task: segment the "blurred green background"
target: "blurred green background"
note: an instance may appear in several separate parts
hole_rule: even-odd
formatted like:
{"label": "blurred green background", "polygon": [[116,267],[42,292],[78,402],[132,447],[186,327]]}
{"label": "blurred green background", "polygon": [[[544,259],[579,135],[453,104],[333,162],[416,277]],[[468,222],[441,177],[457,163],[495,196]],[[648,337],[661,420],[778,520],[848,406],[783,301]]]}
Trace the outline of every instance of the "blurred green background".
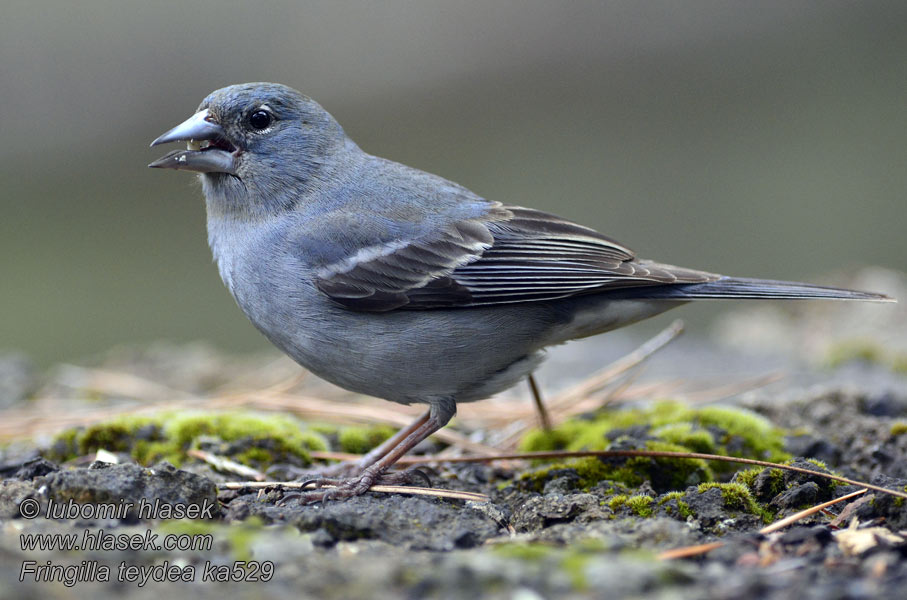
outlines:
{"label": "blurred green background", "polygon": [[97,353],[114,345],[160,339],[207,340],[233,352],[267,347],[222,287],[206,246],[203,203],[193,175],[145,168],[167,149],[148,149],[150,140],[188,116],[207,93],[226,84],[260,80],[284,82],[319,100],[365,150],[443,175],[493,199],[552,211],[597,227],[650,258],[732,274],[807,279],[869,263],[907,270],[907,148],[907,3],[813,1],[565,2],[541,1],[243,2],[125,1],[21,2],[6,0],[0,21],[0,179],[3,206],[0,221],[0,348],[22,350],[42,364]]}

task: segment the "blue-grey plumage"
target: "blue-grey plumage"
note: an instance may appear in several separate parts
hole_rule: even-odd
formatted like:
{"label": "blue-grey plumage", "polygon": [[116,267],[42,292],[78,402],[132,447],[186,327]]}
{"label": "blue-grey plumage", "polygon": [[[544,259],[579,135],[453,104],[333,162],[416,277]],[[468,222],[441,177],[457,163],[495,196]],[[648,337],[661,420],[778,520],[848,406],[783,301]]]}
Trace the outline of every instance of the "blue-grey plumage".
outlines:
{"label": "blue-grey plumage", "polygon": [[272,342],[312,372],[347,389],[402,403],[428,403],[430,412],[363,460],[363,474],[331,491],[304,494],[306,500],[360,493],[375,481],[388,479],[384,472],[400,455],[451,419],[457,403],[478,400],[512,386],[540,364],[544,347],[618,328],[698,298],[814,298],[888,300],[882,295],[796,283],[735,278],[638,259],[630,249],[598,232],[540,211],[491,202],[446,179],[364,153],[320,105],[289,87],[267,83],[234,85],[211,93],[194,115],[151,144],[187,140],[188,150],[172,152],[149,166],[199,171],[206,200],[209,241],[222,278],[244,313]]}

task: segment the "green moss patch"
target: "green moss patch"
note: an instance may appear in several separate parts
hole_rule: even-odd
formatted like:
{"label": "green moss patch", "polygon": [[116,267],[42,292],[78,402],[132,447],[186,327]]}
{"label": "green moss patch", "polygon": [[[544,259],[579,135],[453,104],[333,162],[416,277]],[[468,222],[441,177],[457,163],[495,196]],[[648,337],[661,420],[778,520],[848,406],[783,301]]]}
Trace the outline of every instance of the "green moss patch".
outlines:
{"label": "green moss patch", "polygon": [[530,562],[539,562],[555,554],[558,549],[554,546],[536,542],[522,543],[514,543],[506,542],[490,546],[493,552],[498,555]]}
{"label": "green moss patch", "polygon": [[697,489],[698,493],[702,494],[712,489],[718,489],[721,493],[725,508],[729,510],[743,512],[758,516],[766,523],[771,521],[774,517],[774,515],[757,503],[751,494],[749,488],[741,483],[726,483],[708,482],[700,485]]}
{"label": "green moss patch", "polygon": [[851,361],[860,361],[880,365],[898,373],[907,373],[907,353],[893,350],[872,339],[864,338],[852,338],[832,345],[827,351],[824,362],[827,367],[834,368]]}
{"label": "green moss patch", "polygon": [[542,566],[548,573],[559,571],[567,575],[574,590],[581,591],[588,589],[589,585],[587,570],[595,558],[609,551],[600,541],[592,539],[582,539],[566,547],[561,547],[534,542],[526,543],[503,543],[490,546],[492,552],[499,556]]}
{"label": "green moss patch", "polygon": [[[530,432],[522,440],[521,449],[525,451],[635,449],[662,451],[710,453],[778,461],[789,458],[783,450],[783,431],[753,412],[737,408],[715,407],[690,407],[678,402],[662,402],[646,408],[602,412],[590,418],[573,418],[549,432],[538,430]],[[729,463],[710,464],[698,459],[632,457],[627,459],[600,460],[591,458],[560,462],[524,476],[524,479],[545,478],[552,469],[574,468],[580,473],[583,488],[588,488],[603,480],[615,481],[628,487],[638,486],[644,481],[650,481],[654,489],[660,493],[714,480],[714,471],[730,472],[735,468]]]}
{"label": "green moss patch", "polygon": [[261,415],[244,412],[205,413],[197,412],[161,413],[153,417],[121,417],[85,428],[64,431],[56,437],[46,455],[53,460],[64,461],[102,449],[114,452],[128,453],[139,463],[148,465],[161,460],[167,460],[178,466],[185,462],[187,450],[199,448],[200,442],[209,445],[220,443],[216,451],[248,466],[259,468],[278,462],[306,465],[310,463],[309,450],[326,450],[326,442],[321,435],[305,428],[303,424],[289,417],[277,415]]}
{"label": "green moss patch", "polygon": [[685,520],[693,514],[692,510],[689,505],[684,499],[686,496],[686,492],[675,491],[664,494],[659,498],[657,503],[665,512],[671,516]]}
{"label": "green moss patch", "polygon": [[608,464],[595,457],[583,457],[556,463],[522,474],[517,481],[524,487],[534,491],[541,492],[546,482],[559,472],[567,469],[575,471],[579,477],[578,487],[586,491],[603,481],[611,481],[628,486],[633,487],[640,485],[643,480],[640,475],[625,467]]}
{"label": "green moss patch", "polygon": [[343,452],[358,454],[364,454],[376,447],[389,438],[396,432],[391,426],[380,425],[371,427],[346,427],[340,430],[338,434],[339,449]]}
{"label": "green moss patch", "polygon": [[650,437],[682,447],[687,451],[725,454],[778,461],[788,458],[783,449],[783,430],[774,426],[763,417],[745,409],[713,406],[703,407],[691,407],[678,402],[662,402],[646,408],[602,412],[591,418],[571,419],[550,432],[536,430],[528,433],[521,442],[521,449],[527,451],[572,450],[603,450],[609,447],[609,434],[622,429],[645,427]]}
{"label": "green moss patch", "polygon": [[626,506],[637,515],[645,518],[653,516],[654,512],[652,507],[653,499],[652,497],[645,495],[634,495],[626,499]]}

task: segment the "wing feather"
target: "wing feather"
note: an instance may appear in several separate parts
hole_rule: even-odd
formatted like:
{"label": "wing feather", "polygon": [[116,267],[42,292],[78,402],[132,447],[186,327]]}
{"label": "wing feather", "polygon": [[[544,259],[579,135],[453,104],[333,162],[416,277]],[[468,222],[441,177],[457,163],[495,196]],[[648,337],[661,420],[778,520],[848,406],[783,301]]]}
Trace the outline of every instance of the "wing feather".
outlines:
{"label": "wing feather", "polygon": [[494,204],[484,217],[455,222],[430,235],[403,243],[387,244],[364,249],[352,257],[324,267],[318,272],[317,287],[341,305],[355,310],[376,311],[464,307],[551,300],[577,295],[632,287],[714,281],[718,275],[636,259],[631,249],[591,229],[540,211]]}

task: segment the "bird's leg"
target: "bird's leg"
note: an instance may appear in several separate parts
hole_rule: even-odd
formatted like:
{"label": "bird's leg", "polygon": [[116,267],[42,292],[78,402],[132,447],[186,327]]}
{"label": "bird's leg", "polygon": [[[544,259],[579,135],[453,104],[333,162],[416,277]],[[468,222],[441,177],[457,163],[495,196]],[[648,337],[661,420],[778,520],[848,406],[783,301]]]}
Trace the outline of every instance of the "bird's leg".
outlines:
{"label": "bird's leg", "polygon": [[540,424],[543,430],[548,431],[552,430],[551,420],[542,398],[541,392],[533,373],[530,373],[527,378],[530,389],[532,394]]}
{"label": "bird's leg", "polygon": [[[357,468],[361,471],[370,466],[389,453],[394,448],[421,426],[431,418],[431,409],[429,409],[409,425],[401,429],[391,437],[386,440],[381,444],[364,455],[360,460],[355,463]],[[444,426],[440,425],[436,430]]]}
{"label": "bird's leg", "polygon": [[310,469],[295,468],[294,476],[298,475],[297,480],[310,479],[313,474],[328,478],[356,476],[361,473],[368,467],[383,457],[392,449],[430,418],[430,410],[427,410],[424,414],[373,449],[356,461],[345,461],[340,463],[324,466],[317,469],[309,468]]}
{"label": "bird's leg", "polygon": [[[429,411],[363,458],[360,464],[364,463],[367,458],[373,461],[363,469],[359,476],[346,479],[337,479],[321,478],[311,480],[306,483],[315,487],[314,491],[289,494],[282,499],[281,504],[291,499],[299,499],[300,503],[305,503],[345,498],[362,494],[375,484],[391,484],[410,483],[413,479],[412,474],[408,472],[387,474],[387,470],[404,455],[423,440],[446,425],[456,410],[454,400],[445,400],[437,402],[433,402]],[[334,486],[327,489],[318,489],[324,486]],[[372,453],[378,458],[372,460]]]}

